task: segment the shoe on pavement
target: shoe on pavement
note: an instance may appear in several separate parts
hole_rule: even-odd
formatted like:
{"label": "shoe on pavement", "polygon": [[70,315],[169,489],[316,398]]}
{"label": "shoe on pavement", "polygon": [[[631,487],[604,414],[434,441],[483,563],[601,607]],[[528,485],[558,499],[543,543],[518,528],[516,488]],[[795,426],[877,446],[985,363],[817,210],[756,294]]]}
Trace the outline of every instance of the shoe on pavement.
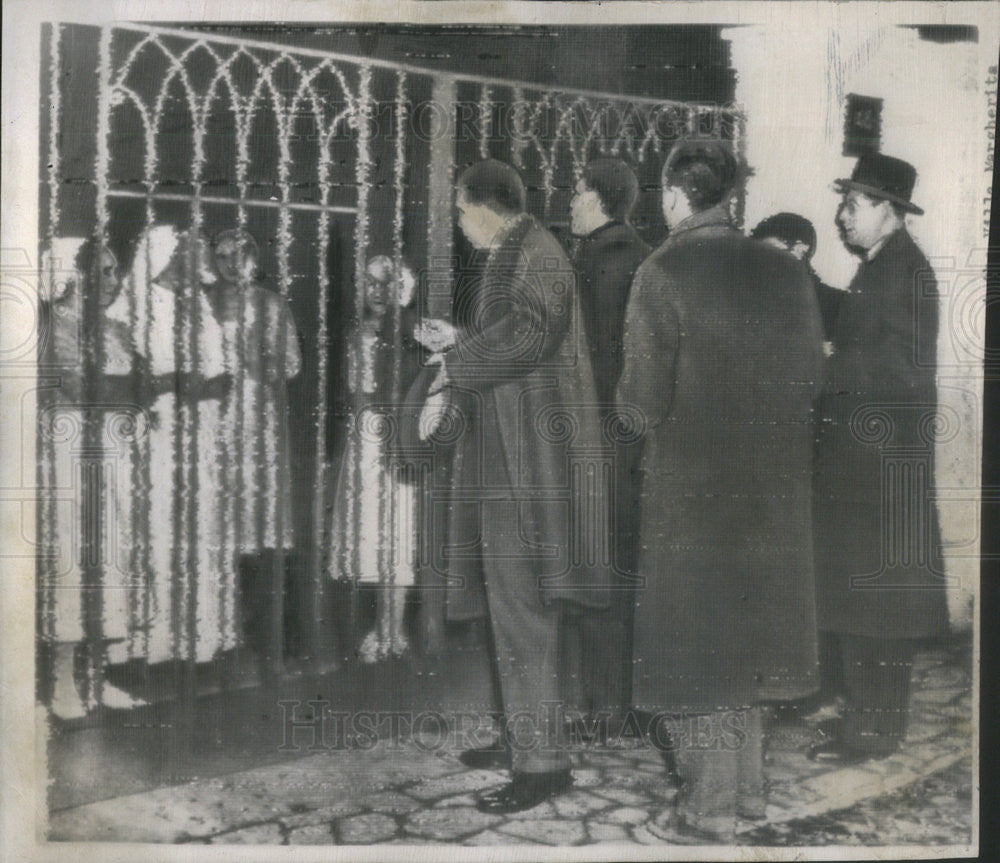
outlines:
{"label": "shoe on pavement", "polygon": [[533,808],[548,799],[569,789],[573,782],[571,771],[567,770],[538,773],[514,772],[511,782],[494,791],[482,795],[475,805],[479,811],[490,814],[505,814],[523,811]]}

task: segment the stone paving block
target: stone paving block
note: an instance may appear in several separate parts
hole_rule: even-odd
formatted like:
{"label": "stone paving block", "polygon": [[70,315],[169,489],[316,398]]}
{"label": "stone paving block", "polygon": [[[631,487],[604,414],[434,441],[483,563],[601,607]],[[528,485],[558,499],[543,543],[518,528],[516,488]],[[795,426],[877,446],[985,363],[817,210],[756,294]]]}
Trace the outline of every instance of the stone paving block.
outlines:
{"label": "stone paving block", "polygon": [[906,732],[905,741],[909,744],[925,743],[945,736],[954,732],[951,724],[943,717],[934,721],[928,721],[929,717],[923,716],[918,721],[909,723]]}
{"label": "stone paving block", "polygon": [[496,829],[505,834],[516,836],[540,844],[559,846],[577,844],[586,840],[587,836],[584,825],[578,821],[548,820],[535,820],[527,821],[513,820],[500,826]]}
{"label": "stone paving block", "polygon": [[594,788],[604,784],[604,778],[601,771],[590,768],[581,768],[573,771],[574,782],[574,786],[581,787]]}
{"label": "stone paving block", "polygon": [[385,841],[394,837],[398,831],[398,827],[394,819],[384,814],[378,813],[371,813],[338,819],[337,830],[341,842],[347,844],[369,844]]}
{"label": "stone paving block", "polygon": [[925,695],[930,691],[949,688],[957,689],[962,692],[968,685],[970,680],[970,672],[966,669],[947,664],[939,664],[915,675],[917,681],[920,685],[920,689],[914,691],[914,695]]}
{"label": "stone paving block", "polygon": [[530,809],[516,813],[511,817],[521,820],[533,820],[558,818],[559,814],[555,807],[553,800],[551,799],[540,803]]}
{"label": "stone paving block", "polygon": [[284,840],[278,824],[274,823],[265,824],[252,826],[213,837],[209,840],[211,844],[220,844],[231,845],[235,844],[256,845],[282,845]]}
{"label": "stone paving block", "polygon": [[934,688],[915,691],[912,696],[913,705],[925,705],[932,708],[949,704],[957,700],[966,691],[964,687],[951,687],[947,688]]}
{"label": "stone paving block", "polygon": [[393,791],[385,791],[363,797],[358,801],[359,805],[373,811],[393,815],[406,814],[420,808],[422,804],[404,793]]}
{"label": "stone paving block", "polygon": [[220,832],[235,825],[226,821],[219,812],[211,810],[198,800],[191,801],[185,793],[187,789],[182,786],[159,789],[153,792],[106,800],[55,813],[49,819],[48,838],[53,841],[66,840],[169,843]]}
{"label": "stone paving block", "polygon": [[471,794],[460,794],[451,797],[447,797],[437,801],[432,805],[436,808],[440,808],[460,806],[475,806],[477,799],[475,795]]}
{"label": "stone paving block", "polygon": [[407,818],[404,825],[407,834],[444,841],[454,840],[472,833],[481,831],[497,824],[503,819],[499,816],[483,813],[471,807],[451,807],[440,809],[432,808],[415,813]]}
{"label": "stone paving block", "polygon": [[632,843],[633,841],[626,829],[622,825],[596,822],[588,822],[587,828],[590,840],[595,843],[607,842],[624,843]]}
{"label": "stone paving block", "polygon": [[330,805],[296,811],[292,814],[282,816],[281,821],[287,828],[291,829],[322,824],[329,825],[335,818],[353,815],[364,811],[357,801],[342,800]]}
{"label": "stone paving block", "polygon": [[486,789],[493,788],[507,781],[507,775],[505,771],[480,770],[464,770],[451,775],[422,782],[406,789],[407,794],[421,800],[431,800],[438,797],[451,796],[461,793],[476,792]]}
{"label": "stone paving block", "polygon": [[594,816],[594,820],[600,822],[619,825],[637,825],[646,822],[649,818],[649,812],[646,808],[630,807],[619,807],[608,811],[599,813]]}
{"label": "stone paving block", "polygon": [[581,818],[598,811],[609,808],[613,805],[608,800],[584,790],[571,790],[570,792],[552,798],[551,803],[557,815],[563,818]]}
{"label": "stone paving block", "polygon": [[623,787],[607,786],[597,788],[592,789],[594,792],[614,802],[627,806],[648,807],[654,803],[649,797]]}
{"label": "stone paving block", "polygon": [[650,831],[649,825],[639,825],[632,828],[630,832],[634,841],[643,845],[662,845],[667,844],[665,839]]}
{"label": "stone paving block", "polygon": [[333,845],[336,841],[329,824],[315,824],[297,828],[288,832],[288,845]]}

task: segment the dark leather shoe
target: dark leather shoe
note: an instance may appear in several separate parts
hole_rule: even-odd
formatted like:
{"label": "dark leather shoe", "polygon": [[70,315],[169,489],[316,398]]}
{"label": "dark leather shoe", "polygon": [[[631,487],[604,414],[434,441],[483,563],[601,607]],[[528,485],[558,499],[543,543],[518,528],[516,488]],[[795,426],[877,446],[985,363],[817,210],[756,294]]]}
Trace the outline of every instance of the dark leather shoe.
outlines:
{"label": "dark leather shoe", "polygon": [[860,763],[875,757],[871,754],[848,746],[837,740],[832,740],[810,746],[806,753],[808,759],[817,763],[835,766],[846,766]]}
{"label": "dark leather shoe", "polygon": [[460,762],[467,767],[474,769],[505,769],[509,767],[508,756],[499,738],[495,738],[493,742],[485,746],[472,748],[463,751],[458,757]]}
{"label": "dark leather shoe", "polygon": [[551,797],[565,791],[572,785],[573,779],[569,770],[542,773],[528,773],[514,772],[512,781],[493,792],[485,793],[477,800],[476,807],[481,812],[492,814],[505,814],[519,812],[533,808]]}

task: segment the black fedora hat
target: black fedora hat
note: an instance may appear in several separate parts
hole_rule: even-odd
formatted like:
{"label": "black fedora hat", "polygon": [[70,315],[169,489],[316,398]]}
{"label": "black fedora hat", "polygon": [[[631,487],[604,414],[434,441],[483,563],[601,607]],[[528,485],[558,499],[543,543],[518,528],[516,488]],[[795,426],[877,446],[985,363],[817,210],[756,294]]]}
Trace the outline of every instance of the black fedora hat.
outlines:
{"label": "black fedora hat", "polygon": [[921,216],[924,211],[909,201],[918,175],[915,168],[908,162],[878,153],[869,153],[861,156],[856,163],[850,179],[839,179],[834,182],[839,191],[854,189],[871,197],[887,200],[900,206],[907,211]]}

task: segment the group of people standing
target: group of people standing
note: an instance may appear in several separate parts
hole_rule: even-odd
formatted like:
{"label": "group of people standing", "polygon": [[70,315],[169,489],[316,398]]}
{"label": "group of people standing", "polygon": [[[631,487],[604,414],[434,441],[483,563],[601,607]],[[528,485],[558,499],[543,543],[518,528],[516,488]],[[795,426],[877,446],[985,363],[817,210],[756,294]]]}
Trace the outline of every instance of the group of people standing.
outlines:
{"label": "group of people standing", "polygon": [[[412,476],[389,469],[385,439],[365,433],[360,414],[386,399],[417,419],[413,438],[439,444],[450,460],[444,518],[434,534],[448,580],[448,619],[486,618],[504,720],[498,739],[460,755],[467,766],[509,766],[511,783],[478,799],[484,812],[527,810],[572,784],[565,705],[568,678],[580,679],[587,732],[613,736],[631,724],[663,750],[666,772],[681,785],[674,826],[700,836],[730,837],[738,820],[764,817],[767,707],[777,702],[839,695],[843,709],[809,757],[848,764],[893,753],[904,735],[914,644],[947,629],[938,525],[933,501],[937,296],[932,269],[905,229],[917,172],[903,160],[870,153],[837,186],[844,196],[836,217],[844,242],[862,261],[847,292],[824,287],[809,265],[817,235],[806,219],[779,213],[744,237],[730,216],[742,166],[726,141],[681,140],[662,166],[661,201],[669,238],[652,251],[629,223],[640,191],[633,171],[619,159],[600,158],[583,167],[570,206],[573,258],[526,208],[525,184],[512,166],[490,159],[466,167],[456,183],[457,222],[482,264],[464,323],[414,318],[415,279],[399,260],[372,258],[347,362],[352,432],[330,493],[328,574],[383,583],[376,626],[360,647],[370,661],[406,652],[401,588],[414,584],[418,514]],[[75,550],[81,514],[99,482],[107,521],[99,570],[77,555],[43,564],[38,614],[53,668],[52,711],[63,717],[81,716],[96,703],[130,707],[136,700],[100,677],[100,662],[211,658],[247,639],[263,654],[277,642],[274,596],[283,594],[292,533],[287,384],[301,366],[297,332],[285,299],[256,281],[260,249],[244,229],[226,230],[210,241],[200,232],[156,223],[138,237],[127,277],[99,238],[60,238],[50,248],[42,292],[50,337],[41,362],[59,371],[47,421],[50,541]],[[78,469],[86,447],[53,431],[60,410],[106,454],[98,479]],[[131,411],[131,440],[112,424]],[[444,442],[436,436],[444,422],[459,431]],[[415,355],[423,360],[411,376],[400,369]],[[412,331],[406,352],[396,341]]]}
{"label": "group of people standing", "polygon": [[[41,391],[40,406],[45,505],[42,527],[49,555],[41,561],[39,630],[52,670],[51,709],[60,718],[80,717],[96,706],[130,707],[138,701],[102,677],[105,665],[140,659],[152,664],[181,658],[204,662],[238,646],[273,589],[272,571],[283,577],[284,561],[293,544],[286,384],[300,369],[298,337],[285,300],[256,281],[260,255],[255,239],[244,229],[223,230],[211,241],[200,231],[153,223],[136,240],[127,274],[122,277],[116,257],[98,238],[57,238],[47,252],[42,279],[43,342],[39,363],[57,385]],[[87,527],[100,517],[100,553]],[[247,601],[238,601],[240,579]]]}
{"label": "group of people standing", "polygon": [[[732,224],[731,205],[742,167],[726,141],[682,140],[662,167],[661,200],[669,238],[652,252],[628,223],[639,189],[631,169],[616,159],[599,159],[584,168],[571,205],[571,227],[579,242],[572,260],[525,206],[525,186],[513,167],[492,159],[471,165],[455,186],[459,227],[485,260],[469,324],[425,320],[414,334],[427,350],[426,367],[406,398],[422,407],[419,434],[432,441],[436,424],[459,415],[463,432],[453,449],[445,545],[451,618],[487,617],[504,722],[496,740],[460,755],[468,767],[509,767],[511,783],[479,797],[478,808],[491,813],[525,810],[570,787],[569,723],[561,714],[567,673],[581,675],[590,733],[615,734],[635,725],[662,749],[666,770],[681,787],[671,819],[675,829],[715,840],[732,836],[739,820],[765,817],[764,755],[768,707],[778,702],[841,698],[842,709],[808,757],[843,764],[890,755],[904,736],[915,639],[944,634],[947,618],[933,486],[937,296],[932,269],[905,229],[917,172],[906,162],[876,153],[860,158],[851,177],[836,181],[843,198],[836,217],[845,244],[862,262],[847,292],[824,287],[809,267],[816,234],[803,218],[781,213],[746,237]],[[565,663],[567,620],[580,635],[575,670]],[[593,482],[595,461],[611,461],[610,482]]]}

